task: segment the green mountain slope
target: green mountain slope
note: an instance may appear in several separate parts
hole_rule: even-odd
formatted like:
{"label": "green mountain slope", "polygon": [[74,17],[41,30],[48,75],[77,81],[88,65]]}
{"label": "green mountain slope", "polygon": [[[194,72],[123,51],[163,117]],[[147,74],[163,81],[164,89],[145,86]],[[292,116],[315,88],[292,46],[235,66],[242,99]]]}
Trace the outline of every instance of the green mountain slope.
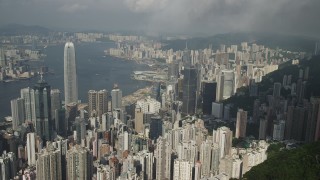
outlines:
{"label": "green mountain slope", "polygon": [[316,142],[314,143],[305,145],[296,149],[290,150],[283,150],[273,153],[269,153],[267,160],[261,164],[252,168],[250,171],[245,174],[243,179],[252,180],[288,180],[316,180],[320,179],[320,142]]}

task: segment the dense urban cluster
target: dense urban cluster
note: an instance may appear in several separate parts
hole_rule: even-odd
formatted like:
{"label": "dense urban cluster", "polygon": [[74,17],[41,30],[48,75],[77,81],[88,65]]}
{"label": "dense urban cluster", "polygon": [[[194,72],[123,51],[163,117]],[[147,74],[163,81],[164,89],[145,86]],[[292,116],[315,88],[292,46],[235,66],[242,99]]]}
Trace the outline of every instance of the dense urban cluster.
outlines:
{"label": "dense urban cluster", "polygon": [[[240,178],[253,167],[267,160],[267,150],[271,141],[310,142],[320,139],[320,99],[315,97],[305,100],[306,85],[309,75],[309,68],[301,69],[297,78],[292,74],[285,75],[282,82],[275,82],[271,95],[261,96],[258,83],[262,82],[264,76],[278,69],[279,65],[293,59],[287,58],[288,54],[293,55],[296,64],[306,54],[304,53],[273,49],[252,43],[243,42],[239,45],[222,45],[215,51],[211,47],[201,50],[190,50],[186,47],[185,51],[161,50],[161,43],[147,41],[143,38],[135,36],[108,35],[109,39],[117,42],[118,47],[108,50],[109,55],[138,60],[159,58],[165,59],[167,75],[165,79],[153,86],[154,92],[143,97],[131,104],[123,104],[121,85],[115,84],[113,90],[88,90],[88,103],[79,103],[78,92],[75,45],[71,42],[66,42],[64,49],[64,101],[60,90],[51,88],[42,76],[35,86],[21,89],[20,97],[11,101],[11,126],[1,131],[0,158],[1,179],[22,179],[26,180],[43,179],[69,179],[120,180],[124,179],[147,180],[157,179],[192,180],[224,180],[232,178]],[[248,96],[255,98],[252,115],[242,108],[237,109],[235,118],[230,111],[233,105],[224,101],[231,97],[240,94],[241,87],[248,88]],[[74,36],[86,42],[90,42],[97,38],[103,38],[105,35],[78,33]],[[259,124],[259,137],[248,137],[247,123]],[[235,129],[226,126],[212,127],[212,121],[235,123]],[[232,142],[239,139],[244,140],[242,145],[236,145]]]}

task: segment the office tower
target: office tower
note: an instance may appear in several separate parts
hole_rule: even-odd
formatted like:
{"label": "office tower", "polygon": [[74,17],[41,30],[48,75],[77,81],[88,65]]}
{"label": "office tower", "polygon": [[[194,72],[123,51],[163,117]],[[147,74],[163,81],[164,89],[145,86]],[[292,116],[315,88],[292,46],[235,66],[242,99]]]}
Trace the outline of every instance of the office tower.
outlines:
{"label": "office tower", "polygon": [[75,56],[75,50],[74,45],[72,42],[68,42],[65,44],[64,51],[64,90],[65,100],[65,104],[73,103],[77,103],[78,101],[78,97],[77,72]]}
{"label": "office tower", "polygon": [[77,116],[74,124],[76,132],[75,136],[74,138],[77,144],[81,144],[82,139],[84,139],[86,134],[86,124],[85,119],[78,117]]}
{"label": "office tower", "polygon": [[53,122],[53,124],[52,124],[54,128],[53,128],[55,131],[60,133],[59,130],[60,130],[59,121],[60,117],[61,119],[61,113],[58,112],[61,111],[62,108],[61,103],[61,94],[59,89],[52,89],[51,92],[51,114]]}
{"label": "office tower", "polygon": [[33,123],[34,125],[36,122],[36,118],[35,103],[34,90],[32,88],[28,87],[20,90],[21,96],[24,100],[25,118],[25,120]]}
{"label": "office tower", "polygon": [[5,67],[7,65],[6,61],[5,52],[1,47],[0,50],[0,67]]}
{"label": "office tower", "polygon": [[136,104],[135,113],[135,131],[138,133],[143,133],[144,128],[143,117],[143,113],[141,108],[137,105]]}
{"label": "office tower", "polygon": [[37,163],[36,167],[37,173],[37,179],[50,180],[60,180],[64,179],[62,177],[61,158],[61,154],[60,150],[54,148],[51,143],[49,144],[48,144],[46,148],[42,150],[41,151],[38,155]]}
{"label": "office tower", "polygon": [[184,74],[183,81],[183,98],[182,113],[185,115],[194,115],[196,110],[196,98],[197,92],[196,94],[197,88],[197,70],[194,68],[185,67],[183,71],[183,76]]}
{"label": "office tower", "polygon": [[78,146],[75,146],[71,147],[67,152],[66,158],[67,160],[67,175],[68,179],[75,180],[73,179],[86,180],[91,180],[93,173],[92,175],[93,159],[92,152],[91,152],[87,149],[83,147]]}
{"label": "office tower", "polygon": [[70,131],[72,129],[71,127],[73,123],[74,123],[77,116],[77,103],[70,103],[65,105],[65,111],[66,109],[65,113],[64,132]]}
{"label": "office tower", "polygon": [[237,113],[236,130],[236,132],[235,137],[238,138],[242,138],[246,137],[246,133],[247,119],[247,111],[245,111],[241,109],[239,109]]}
{"label": "office tower", "polygon": [[51,92],[51,114],[53,118],[55,114],[55,111],[61,109],[61,94],[59,89],[52,89]]}
{"label": "office tower", "polygon": [[217,83],[215,82],[203,82],[202,97],[203,101],[202,104],[202,108],[203,114],[210,115],[212,114],[212,103],[216,101],[216,95]]}
{"label": "office tower", "polygon": [[273,97],[280,97],[281,95],[281,83],[274,83],[273,93]]}
{"label": "office tower", "polygon": [[155,140],[160,136],[162,135],[162,120],[160,116],[153,116],[155,117],[151,117],[150,126],[150,139]]}
{"label": "office tower", "polygon": [[216,101],[219,102],[223,100],[223,96],[224,82],[224,73],[222,72],[220,72],[217,77],[217,86],[216,97]]}
{"label": "office tower", "polygon": [[35,127],[37,135],[46,141],[50,141],[53,137],[53,125],[51,113],[51,90],[49,85],[44,81],[42,77],[41,78],[38,82],[34,87],[35,108],[36,114],[36,122]]}
{"label": "office tower", "polygon": [[113,110],[118,108],[122,108],[122,92],[116,84],[111,92],[111,111],[113,111]]}
{"label": "office tower", "polygon": [[174,161],[173,180],[192,180],[192,171],[193,165],[190,161],[184,160],[175,159]]}
{"label": "office tower", "polygon": [[159,113],[159,109],[161,108],[161,103],[157,101],[158,100],[151,98],[149,95],[148,97],[137,101],[136,105],[140,107],[143,113]]}
{"label": "office tower", "polygon": [[11,106],[12,122],[12,126],[13,130],[17,130],[18,127],[23,123],[25,118],[24,117],[25,112],[24,109],[24,102],[23,98],[19,98],[17,99],[11,100]]}
{"label": "office tower", "polygon": [[28,164],[29,166],[37,164],[36,163],[36,159],[35,146],[36,146],[35,144],[36,140],[35,133],[28,133],[27,136],[27,146],[26,144],[27,152]]}
{"label": "office tower", "polygon": [[222,70],[221,75],[222,73],[224,77],[223,78],[224,82],[223,80],[223,99],[227,99],[233,95],[235,91],[235,75],[233,71],[234,70]]}
{"label": "office tower", "polygon": [[171,145],[167,140],[166,138],[160,137],[157,139],[157,143],[155,151],[155,156],[156,174],[156,180],[170,179],[171,169]]}
{"label": "office tower", "polygon": [[108,101],[107,97],[108,95],[106,89],[98,91],[93,90],[89,90],[88,93],[88,98],[89,116],[92,117],[101,117],[104,112],[105,114],[108,110]]}

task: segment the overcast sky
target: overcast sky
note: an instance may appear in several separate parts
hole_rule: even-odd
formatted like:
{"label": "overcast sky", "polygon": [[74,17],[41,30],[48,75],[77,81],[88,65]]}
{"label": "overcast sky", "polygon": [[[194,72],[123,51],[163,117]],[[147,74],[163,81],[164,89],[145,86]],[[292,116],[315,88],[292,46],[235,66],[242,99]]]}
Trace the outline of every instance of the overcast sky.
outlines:
{"label": "overcast sky", "polygon": [[118,30],[125,31],[134,31],[141,30],[148,33],[163,33],[167,32],[172,33],[186,34],[195,33],[204,33],[210,35],[218,33],[252,31],[261,32],[272,32],[296,34],[309,36],[320,37],[320,0],[0,0],[0,25],[15,23],[30,25],[39,25],[54,28],[91,29],[110,31]]}

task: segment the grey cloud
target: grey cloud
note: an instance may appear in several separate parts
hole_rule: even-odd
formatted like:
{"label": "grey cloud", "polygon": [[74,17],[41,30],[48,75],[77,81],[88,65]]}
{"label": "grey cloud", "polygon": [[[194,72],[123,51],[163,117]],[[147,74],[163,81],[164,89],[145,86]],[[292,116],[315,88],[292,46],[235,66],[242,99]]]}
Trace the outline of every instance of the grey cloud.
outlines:
{"label": "grey cloud", "polygon": [[320,0],[54,0],[0,0],[0,25],[10,23],[36,24],[53,27],[67,27],[87,29],[112,30],[142,30],[147,32],[164,33],[200,33],[211,34],[228,32],[247,31],[254,31],[273,32],[297,34],[312,36],[320,36],[320,23],[317,22],[320,17]]}

